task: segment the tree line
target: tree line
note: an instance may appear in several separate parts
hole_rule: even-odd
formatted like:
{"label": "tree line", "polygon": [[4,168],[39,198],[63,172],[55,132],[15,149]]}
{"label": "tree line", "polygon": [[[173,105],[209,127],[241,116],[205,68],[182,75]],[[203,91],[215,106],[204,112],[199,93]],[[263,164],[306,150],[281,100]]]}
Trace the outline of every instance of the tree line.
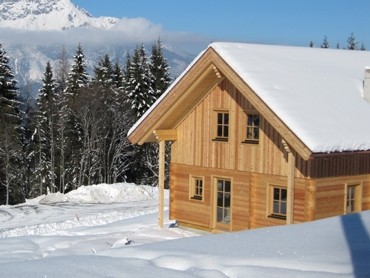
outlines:
{"label": "tree line", "polygon": [[[364,43],[362,43],[360,44],[358,40],[356,38],[353,32],[352,32],[346,41],[347,43],[346,47],[343,47],[343,49],[354,50],[360,50],[365,51],[366,49],[366,47]],[[325,35],[321,44],[320,43],[320,48],[326,48],[324,49],[331,48],[331,46],[329,42],[328,37]],[[312,41],[310,41],[309,46],[310,48],[315,47],[315,43]],[[335,49],[341,49],[341,47],[339,43],[336,43]]]}
{"label": "tree line", "polygon": [[142,147],[133,146],[128,142],[127,135],[128,130],[145,112],[168,87],[171,82],[168,63],[163,53],[162,43],[159,39],[152,46],[150,56],[142,44],[126,54],[124,65],[113,63],[108,54],[101,58],[94,67],[92,77],[87,72],[85,57],[82,46],[78,45],[71,66],[64,50],[53,69],[49,61],[46,65],[41,87],[34,105],[29,97],[21,98],[6,52],[0,43],[0,204],[16,204],[48,192],[66,192],[81,186],[102,183],[113,183],[123,181],[155,185],[158,165],[157,160],[157,147],[150,145]]}

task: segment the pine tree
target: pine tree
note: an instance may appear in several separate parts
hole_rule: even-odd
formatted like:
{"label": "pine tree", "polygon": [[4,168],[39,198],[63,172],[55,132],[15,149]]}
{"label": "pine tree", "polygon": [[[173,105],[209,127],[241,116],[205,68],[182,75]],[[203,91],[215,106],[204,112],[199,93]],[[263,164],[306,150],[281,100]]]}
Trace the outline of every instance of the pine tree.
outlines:
{"label": "pine tree", "polygon": [[163,54],[163,48],[162,43],[160,39],[152,46],[152,53],[150,59],[150,68],[152,81],[151,79],[151,85],[154,95],[154,101],[160,97],[166,90],[168,88],[171,81],[169,73],[169,68],[167,60]]}
{"label": "pine tree", "polygon": [[57,103],[59,112],[58,115],[57,131],[58,137],[58,149],[59,153],[58,157],[59,159],[58,163],[59,175],[59,191],[63,193],[65,192],[65,162],[66,140],[66,132],[68,112],[67,99],[66,95],[64,94],[67,86],[68,77],[69,69],[69,64],[65,48],[63,47],[59,58],[56,65],[56,70],[57,90],[58,99]]}
{"label": "pine tree", "polygon": [[14,77],[14,75],[9,65],[9,59],[0,43],[0,131],[0,190],[1,198],[0,203],[7,204],[20,202],[24,200],[24,193],[21,187],[21,182],[20,171],[16,171],[23,166],[20,160],[21,155],[21,126],[20,105],[18,98],[18,89],[16,85],[17,83]]}
{"label": "pine tree", "polygon": [[352,50],[357,50],[357,47],[358,43],[354,35],[354,33],[351,33],[349,38],[347,40],[347,49]]}
{"label": "pine tree", "polygon": [[321,45],[321,48],[326,48],[326,49],[330,47],[328,40],[326,35],[325,34],[323,41]]}
{"label": "pine tree", "polygon": [[[160,39],[152,47],[152,52],[149,62],[146,56],[144,46],[136,48],[132,57],[127,55],[125,71],[125,90],[130,108],[133,112],[135,120],[142,116],[145,112],[165,91],[169,87],[170,79],[168,69],[168,64],[163,54],[163,49]],[[146,144],[143,146],[133,148],[132,153],[134,154],[133,165],[129,172],[130,181],[142,184],[157,185],[158,161],[158,145]],[[139,173],[136,169],[141,169]]]}
{"label": "pine tree", "polygon": [[78,118],[79,105],[81,105],[80,100],[80,95],[89,84],[89,78],[86,69],[85,57],[81,45],[78,45],[71,70],[68,77],[66,88],[63,93],[61,103],[61,112],[60,121],[65,125],[64,136],[64,143],[62,152],[64,153],[64,169],[63,173],[64,187],[75,188],[80,185],[79,182],[82,169],[81,165],[82,161],[81,146],[82,144],[81,123]]}
{"label": "pine tree", "polygon": [[87,86],[89,82],[89,77],[86,70],[87,66],[86,67],[85,57],[81,44],[79,44],[77,48],[76,53],[74,57],[74,63],[68,77],[67,84],[66,92],[71,95],[72,98],[75,98],[78,93],[79,93],[81,88]]}
{"label": "pine tree", "polygon": [[105,56],[98,61],[98,65],[94,68],[95,78],[94,76],[93,82],[102,87],[110,87],[113,83],[113,68],[112,64],[108,55],[106,54]]}
{"label": "pine tree", "polygon": [[117,60],[114,66],[113,71],[113,79],[114,89],[119,91],[120,92],[124,91],[123,90],[124,80],[124,75],[120,65]]}
{"label": "pine tree", "polygon": [[152,79],[150,73],[150,68],[149,63],[144,46],[143,44],[141,47],[136,47],[136,48],[132,57],[130,60],[131,62],[127,70],[126,76],[127,82],[125,85],[125,90],[130,107],[133,112],[135,119],[140,118],[151,105],[155,100],[154,94],[152,90],[151,85]]}
{"label": "pine tree", "polygon": [[43,85],[39,92],[37,103],[39,111],[37,119],[38,127],[37,133],[39,148],[38,147],[39,155],[39,164],[35,172],[39,174],[40,190],[40,194],[45,193],[43,190],[48,185],[51,192],[55,192],[57,188],[55,180],[56,176],[56,136],[57,132],[56,128],[57,118],[57,106],[58,96],[56,92],[56,82],[53,76],[52,68],[49,61],[47,63],[43,80]]}
{"label": "pine tree", "polygon": [[39,195],[35,195],[34,186],[35,183],[33,179],[34,175],[35,167],[35,157],[34,146],[32,138],[34,133],[35,127],[35,114],[36,116],[35,106],[31,84],[27,82],[22,91],[20,101],[21,105],[20,108],[21,112],[22,134],[22,150],[21,159],[23,162],[22,175],[23,187],[25,198],[31,198]]}

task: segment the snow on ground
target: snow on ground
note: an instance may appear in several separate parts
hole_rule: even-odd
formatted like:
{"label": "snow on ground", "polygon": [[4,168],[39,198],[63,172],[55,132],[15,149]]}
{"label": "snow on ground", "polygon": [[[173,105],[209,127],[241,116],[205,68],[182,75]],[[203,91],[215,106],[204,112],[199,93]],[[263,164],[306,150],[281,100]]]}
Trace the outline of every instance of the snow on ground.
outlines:
{"label": "snow on ground", "polygon": [[[156,188],[126,184],[107,185],[106,184],[80,188],[65,195],[59,194],[49,194],[16,206],[0,206],[0,277],[127,277],[315,277],[370,277],[370,211],[351,215],[326,219],[309,223],[214,235],[175,227],[173,222],[167,220],[164,229],[157,228],[157,193]],[[132,241],[130,245],[126,245],[128,239]]]}

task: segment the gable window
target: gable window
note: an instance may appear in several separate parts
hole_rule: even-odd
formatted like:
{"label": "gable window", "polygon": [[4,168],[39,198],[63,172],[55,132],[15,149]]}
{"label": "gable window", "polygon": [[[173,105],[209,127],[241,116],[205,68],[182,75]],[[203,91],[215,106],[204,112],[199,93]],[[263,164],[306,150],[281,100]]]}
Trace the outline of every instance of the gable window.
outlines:
{"label": "gable window", "polygon": [[287,209],[287,189],[283,187],[275,186],[271,186],[270,189],[270,215],[268,216],[281,219],[286,219]]}
{"label": "gable window", "polygon": [[251,114],[247,114],[247,123],[246,134],[246,138],[245,142],[247,143],[258,144],[259,142],[259,136],[260,122],[260,118],[259,114],[255,113],[249,113]]}
{"label": "gable window", "polygon": [[229,113],[226,111],[219,111],[215,114],[217,115],[216,128],[216,136],[215,140],[218,141],[228,141],[229,133]]}
{"label": "gable window", "polygon": [[360,206],[361,200],[360,196],[361,194],[360,188],[361,190],[361,188],[359,184],[356,184],[352,185],[347,185],[346,188],[346,195],[345,208],[345,212],[348,214],[360,211],[361,209],[361,204]]}
{"label": "gable window", "polygon": [[190,199],[199,200],[203,200],[204,186],[204,178],[200,177],[191,176],[190,181]]}

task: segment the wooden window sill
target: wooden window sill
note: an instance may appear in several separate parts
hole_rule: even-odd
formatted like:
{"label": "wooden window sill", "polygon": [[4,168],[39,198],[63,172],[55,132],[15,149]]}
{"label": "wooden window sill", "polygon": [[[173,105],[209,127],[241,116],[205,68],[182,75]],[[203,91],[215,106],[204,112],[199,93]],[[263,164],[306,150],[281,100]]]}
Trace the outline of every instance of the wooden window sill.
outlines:
{"label": "wooden window sill", "polygon": [[244,144],[258,145],[259,143],[259,141],[257,140],[245,140],[241,142]]}
{"label": "wooden window sill", "polygon": [[228,138],[215,138],[211,140],[214,142],[228,142]]}
{"label": "wooden window sill", "polygon": [[204,199],[200,196],[194,196],[189,199],[193,200],[201,201]]}
{"label": "wooden window sill", "polygon": [[286,220],[286,216],[282,215],[272,214],[267,217],[281,220]]}

